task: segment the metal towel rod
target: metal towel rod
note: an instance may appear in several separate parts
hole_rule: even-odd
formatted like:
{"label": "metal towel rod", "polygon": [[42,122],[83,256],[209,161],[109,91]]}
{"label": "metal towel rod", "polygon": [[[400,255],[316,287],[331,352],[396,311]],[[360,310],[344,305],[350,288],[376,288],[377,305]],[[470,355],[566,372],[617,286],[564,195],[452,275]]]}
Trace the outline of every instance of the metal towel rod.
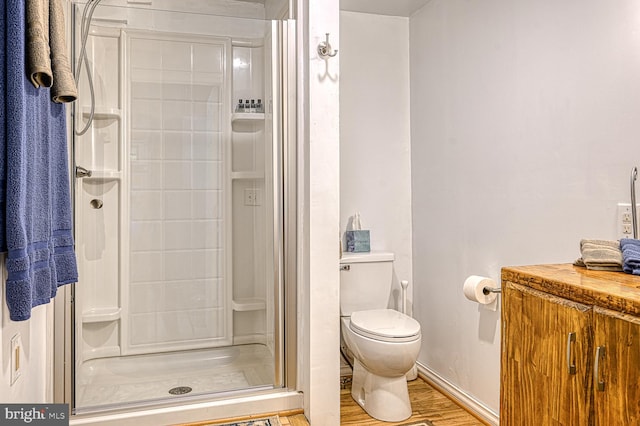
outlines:
{"label": "metal towel rod", "polygon": [[637,221],[636,202],[635,181],[637,180],[637,176],[638,172],[637,167],[633,167],[631,174],[630,184],[631,196],[631,208],[632,216],[633,238],[636,239],[637,237]]}

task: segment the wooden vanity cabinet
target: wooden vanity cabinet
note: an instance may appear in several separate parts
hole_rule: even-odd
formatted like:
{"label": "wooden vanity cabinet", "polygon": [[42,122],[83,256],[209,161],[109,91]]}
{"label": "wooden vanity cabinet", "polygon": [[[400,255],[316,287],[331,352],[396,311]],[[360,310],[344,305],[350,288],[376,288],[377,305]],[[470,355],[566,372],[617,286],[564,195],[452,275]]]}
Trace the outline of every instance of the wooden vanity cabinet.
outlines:
{"label": "wooden vanity cabinet", "polygon": [[500,424],[504,426],[551,425],[579,426],[584,425],[612,426],[619,425],[640,425],[640,277],[630,277],[619,273],[588,271],[568,265],[542,265],[533,267],[503,268]]}
{"label": "wooden vanity cabinet", "polygon": [[501,411],[500,415],[501,425],[523,426],[528,425],[587,425],[592,404],[590,390],[592,381],[589,355],[592,344],[591,322],[592,312],[591,307],[511,283],[505,283],[502,288],[503,294],[502,311],[503,325],[502,334]]}
{"label": "wooden vanity cabinet", "polygon": [[594,341],[596,346],[594,356],[599,358],[597,372],[594,368],[594,387],[595,425],[640,425],[640,318],[605,309],[594,307]]}

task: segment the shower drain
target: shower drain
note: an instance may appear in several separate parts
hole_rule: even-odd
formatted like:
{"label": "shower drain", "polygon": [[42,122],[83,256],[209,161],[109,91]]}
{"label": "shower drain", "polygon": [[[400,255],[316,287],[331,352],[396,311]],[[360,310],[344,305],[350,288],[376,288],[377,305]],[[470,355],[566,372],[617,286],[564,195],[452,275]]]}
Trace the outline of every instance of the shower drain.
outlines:
{"label": "shower drain", "polygon": [[187,386],[178,386],[180,387],[175,387],[169,390],[168,392],[173,395],[180,395],[188,393],[192,391],[192,388]]}

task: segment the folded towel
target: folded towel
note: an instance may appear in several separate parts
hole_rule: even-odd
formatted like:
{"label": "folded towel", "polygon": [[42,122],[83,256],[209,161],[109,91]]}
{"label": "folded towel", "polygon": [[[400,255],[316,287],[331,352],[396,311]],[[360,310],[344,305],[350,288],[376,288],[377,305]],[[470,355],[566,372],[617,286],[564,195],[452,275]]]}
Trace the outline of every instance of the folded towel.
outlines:
{"label": "folded towel", "polygon": [[51,102],[49,88],[38,89],[29,83],[25,70],[25,4],[23,0],[6,0],[5,5],[4,23],[0,38],[4,37],[4,51],[5,68],[2,101],[4,105],[5,124],[0,141],[0,164],[6,162],[6,179],[5,240],[7,252],[6,267],[7,271],[6,296],[10,317],[14,321],[27,320],[31,315],[31,308],[49,302],[56,293],[59,285],[75,281],[78,277],[71,230],[71,211],[67,153],[65,113],[64,105]]}
{"label": "folded towel", "polygon": [[46,87],[51,87],[53,82],[53,75],[51,67],[49,37],[49,0],[26,0],[25,4],[26,10],[26,50],[27,60],[26,69],[32,84],[37,88],[41,86]]}
{"label": "folded towel", "polygon": [[634,239],[621,239],[620,241],[624,263],[623,264],[623,271],[627,273],[636,275],[640,275],[640,240]]}
{"label": "folded towel", "polygon": [[[589,239],[583,239],[580,243],[581,259],[582,263],[589,269],[594,270],[619,271],[623,271],[623,260],[622,253],[620,249],[620,243],[617,241]],[[576,261],[577,265],[580,262]]]}
{"label": "folded towel", "polygon": [[78,96],[77,87],[73,76],[71,72],[71,68],[67,53],[67,48],[65,38],[65,23],[61,0],[49,0],[49,34],[53,80],[53,84],[51,90],[51,96],[53,101],[59,103],[66,103],[75,101]]}

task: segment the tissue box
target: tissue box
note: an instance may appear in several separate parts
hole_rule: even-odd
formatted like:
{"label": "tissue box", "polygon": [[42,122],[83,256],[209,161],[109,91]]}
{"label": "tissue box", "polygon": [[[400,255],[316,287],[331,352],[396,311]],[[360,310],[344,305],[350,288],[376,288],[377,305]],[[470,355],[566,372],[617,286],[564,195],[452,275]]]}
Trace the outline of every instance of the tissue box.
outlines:
{"label": "tissue box", "polygon": [[354,230],[352,231],[346,231],[347,252],[370,252],[370,234],[369,230]]}

